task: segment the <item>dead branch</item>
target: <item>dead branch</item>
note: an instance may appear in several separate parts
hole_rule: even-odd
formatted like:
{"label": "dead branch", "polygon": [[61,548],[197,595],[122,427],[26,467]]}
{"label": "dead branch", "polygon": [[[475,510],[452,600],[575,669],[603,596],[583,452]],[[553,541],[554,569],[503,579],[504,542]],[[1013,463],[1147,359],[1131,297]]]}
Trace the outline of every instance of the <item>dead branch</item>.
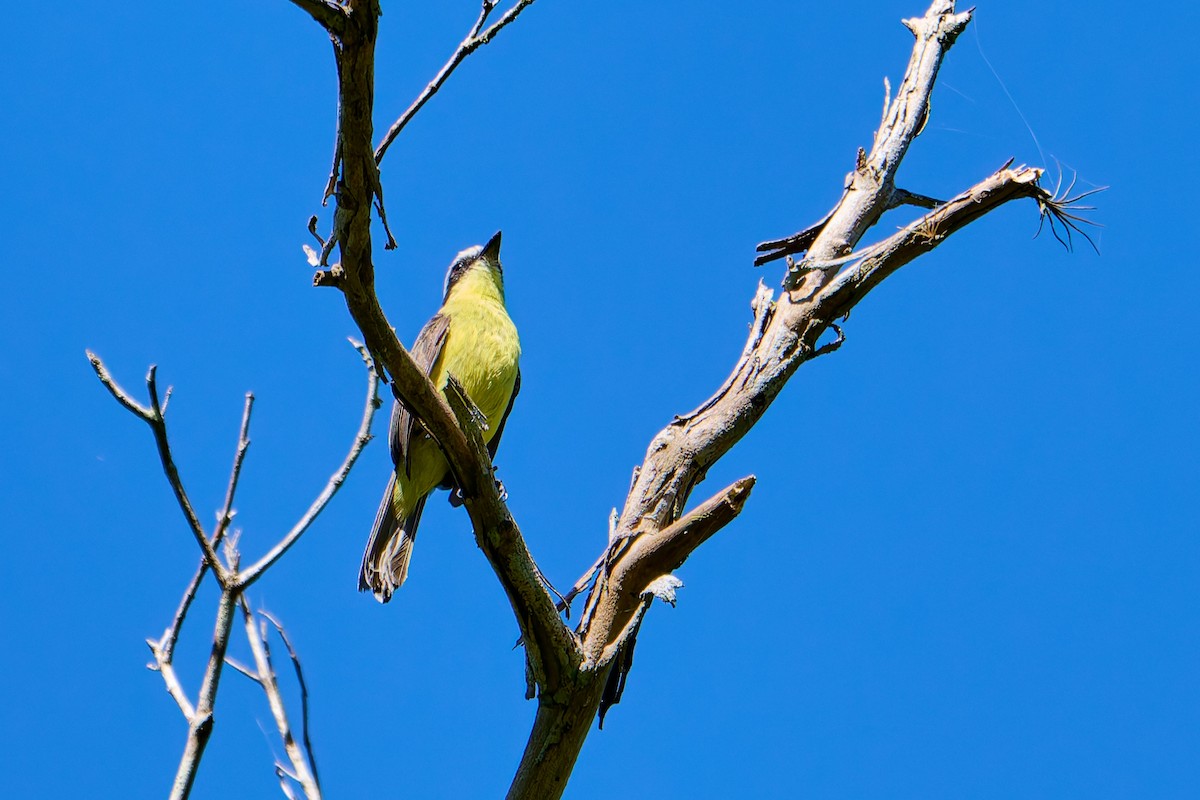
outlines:
{"label": "dead branch", "polygon": [[221,563],[212,543],[208,539],[184,488],[169,445],[164,411],[159,401],[155,365],[149,368],[146,381],[151,403],[149,407],[141,406],[115,382],[98,356],[87,350],[88,358],[99,379],[119,403],[144,421],[151,427],[164,471],[192,533],[201,549],[207,564],[215,573],[222,584],[228,579],[228,573]]}
{"label": "dead branch", "polygon": [[[533,663],[547,682],[540,689],[554,688],[560,665],[567,671],[581,658],[571,632],[559,621],[555,605],[494,482],[491,462],[485,450],[473,448],[447,401],[412,360],[383,313],[375,293],[370,226],[373,200],[380,194],[378,168],[372,147],[373,57],[379,7],[375,0],[349,0],[345,6],[348,23],[336,49],[339,80],[338,126],[342,147],[342,176],[337,188],[333,230],[325,248],[339,247],[341,260],[331,269],[318,272],[313,283],[338,287],[369,351],[391,378],[393,393],[421,420],[444,452],[461,490],[478,539],[489,544],[484,550],[507,592]],[[470,50],[486,42],[533,1],[521,0],[495,24],[468,39],[479,40]],[[472,30],[481,29],[491,9],[485,7]],[[551,648],[552,658],[545,658],[539,653],[544,644]]]}
{"label": "dead branch", "polygon": [[[705,472],[757,422],[799,365],[813,356],[817,338],[837,316],[809,298],[833,276],[817,271],[805,274],[797,288],[771,303],[769,294],[755,296],[756,318],[741,358],[717,394],[698,409],[676,420],[654,437],[618,522],[619,536],[664,528],[680,515],[692,488]],[[910,62],[869,154],[860,153],[854,172],[842,196],[815,234],[804,236],[810,259],[831,260],[848,254],[886,208],[892,195],[895,172],[927,113],[929,96],[943,57],[970,18],[970,13],[955,14],[953,0],[936,0],[923,18],[905,21],[916,37]]]}
{"label": "dead branch", "polygon": [[243,414],[238,440],[230,476],[227,486],[225,500],[221,510],[218,514],[217,526],[213,536],[213,544],[214,548],[220,544],[234,517],[233,505],[243,463],[250,444],[249,435],[249,426],[254,400],[254,394],[248,391],[245,396],[245,402]]}
{"label": "dead branch", "polygon": [[264,610],[260,610],[260,615],[270,622],[286,648],[294,670],[301,696],[302,730],[302,739],[306,758],[311,768],[313,780],[319,788],[320,783],[319,774],[310,735],[309,714],[309,693],[302,666],[297,652],[283,626],[276,618]]}
{"label": "dead branch", "polygon": [[170,795],[171,800],[186,800],[190,795],[200,763],[211,735],[214,721],[213,712],[233,620],[235,598],[229,590],[222,590],[218,603],[214,628],[212,648],[193,713],[186,717],[188,722],[188,735]]}
{"label": "dead branch", "polygon": [[[172,800],[188,798],[212,731],[215,699],[226,657],[236,604],[241,604],[248,611],[243,595],[247,587],[264,574],[296,542],[337,491],[369,437],[369,427],[378,403],[377,393],[378,377],[364,346],[354,343],[368,366],[368,393],[363,418],[349,455],[300,522],[257,563],[247,571],[239,571],[240,554],[234,537],[225,536],[234,515],[233,506],[245,456],[249,445],[249,425],[254,395],[247,394],[234,461],[222,506],[211,537],[203,529],[184,489],[166,433],[165,402],[160,404],[154,366],[147,376],[150,406],[140,405],[115,382],[99,357],[89,351],[88,358],[99,379],[121,405],[151,426],[165,474],[204,556],[190,581],[171,623],[159,640],[147,640],[155,661],[149,667],[161,674],[165,685],[188,724],[188,736],[171,791]],[[217,605],[212,647],[195,703],[190,700],[174,669],[173,656],[182,627],[205,573],[211,570],[222,592]],[[315,775],[294,766],[292,771],[310,799],[320,795]],[[254,677],[273,701],[278,698],[278,687],[261,667]],[[305,741],[309,762],[315,765],[307,735],[307,713],[305,709]],[[223,543],[226,557],[223,564],[215,549]],[[235,668],[249,675],[249,669],[235,662]],[[289,653],[296,658],[288,642]]]}
{"label": "dead branch", "polygon": [[[256,669],[252,677],[262,688],[265,694],[291,767],[289,771],[281,765],[276,765],[277,771],[283,771],[287,777],[299,784],[308,800],[321,800],[321,790],[316,776],[307,729],[307,692],[302,693],[305,747],[302,751],[293,733],[270,653],[266,620],[270,621],[283,637],[283,627],[273,618],[263,613],[265,619],[261,625],[256,625],[253,613],[243,595],[239,600],[247,640],[254,658]],[[294,651],[284,637],[284,641],[299,671]]]}
{"label": "dead branch", "polygon": [[407,125],[442,86],[463,60],[480,47],[490,42],[497,33],[516,19],[523,10],[536,0],[520,0],[496,22],[485,30],[483,28],[497,4],[496,0],[483,0],[478,18],[467,35],[435,77],[392,125],[386,133],[375,151],[374,157],[377,164],[381,163],[387,150]]}
{"label": "dead branch", "polygon": [[332,34],[340,34],[345,28],[345,11],[343,7],[332,0],[290,0],[297,6],[308,13],[328,31]]}
{"label": "dead branch", "polygon": [[[477,514],[487,522],[484,526],[475,525],[476,540],[493,566],[503,559],[516,557],[518,566],[503,568],[501,581],[518,618],[527,620],[529,624],[521,626],[533,679],[541,691],[558,686],[580,667],[582,655],[578,642],[562,622],[516,523],[492,482],[492,491],[475,498],[467,497],[467,505],[474,521]],[[458,381],[451,377],[445,394],[462,430],[466,434],[474,462],[490,465],[490,459],[469,400]]]}
{"label": "dead branch", "polygon": [[[743,354],[717,393],[692,413],[677,417],[652,440],[623,508],[604,570],[594,584],[577,629],[590,665],[615,656],[602,680],[620,690],[622,668],[632,661],[632,635],[647,606],[639,593],[648,579],[667,570],[649,569],[642,560],[655,548],[646,545],[678,524],[691,493],[707,472],[760,418],[801,363],[837,348],[844,337],[838,327],[836,341],[820,347],[817,341],[879,281],[962,226],[1010,199],[1046,196],[1036,184],[1038,170],[1005,170],[942,206],[931,198],[895,189],[894,178],[905,153],[928,117],[929,97],[942,60],[971,15],[955,13],[953,0],[935,0],[924,17],[905,21],[916,39],[905,77],[888,106],[870,152],[861,151],[841,199],[823,220],[798,234],[759,247],[779,255],[808,252],[785,283],[789,290],[772,303],[772,292],[761,286],[752,303],[754,318]],[[533,737],[509,796],[543,796],[561,786],[571,770],[566,756],[549,759],[537,737],[567,737],[563,725],[575,725],[582,716],[573,710],[549,709],[536,720]],[[937,207],[921,221],[863,254],[853,254],[858,242],[889,206],[898,202]],[[605,702],[589,690],[579,701]]]}
{"label": "dead branch", "polygon": [[[533,1],[521,0],[492,28],[484,28],[495,3],[485,0],[474,26],[443,67],[372,152],[373,53],[379,7],[377,0],[345,0],[346,25],[335,46],[339,78],[338,151],[341,167],[333,229],[315,266],[324,268],[334,247],[339,247],[340,262],[317,273],[313,283],[339,288],[370,352],[391,378],[395,395],[420,419],[442,448],[463,494],[479,543],[509,598],[528,653],[528,681],[537,688],[538,708],[532,733],[508,794],[510,798],[559,798],[598,709],[618,700],[631,664],[638,629],[654,597],[673,602],[677,583],[671,574],[701,544],[740,514],[754,481],[746,477],[686,514],[690,494],[711,468],[759,420],[801,363],[837,349],[845,338],[836,323],[887,276],[958,229],[1006,201],[1029,196],[1060,226],[1079,221],[1070,209],[1076,198],[1055,199],[1037,186],[1038,169],[1004,169],[946,203],[895,186],[895,176],[907,150],[929,119],[929,97],[944,57],[970,20],[971,12],[956,13],[954,0],[934,0],[924,16],[904,21],[916,38],[905,74],[893,97],[889,86],[883,117],[869,152],[860,150],[839,202],[820,222],[794,235],[762,244],[758,263],[789,256],[789,271],[779,298],[761,284],[752,303],[753,323],[741,356],[717,393],[691,413],[675,418],[652,440],[611,533],[604,555],[568,595],[592,585],[575,631],[566,628],[515,523],[493,481],[490,460],[461,390],[451,383],[444,397],[418,369],[388,323],[375,295],[370,219],[374,203],[383,214],[378,163],[398,134],[465,58]],[[910,204],[933,210],[922,219],[872,247],[855,250],[886,209]],[[835,341],[818,345],[827,329],[836,332]]]}
{"label": "dead branch", "polygon": [[607,568],[592,593],[581,627],[582,631],[602,631],[605,635],[588,635],[584,640],[584,651],[590,667],[608,663],[616,656],[616,649],[623,645],[621,633],[641,606],[647,589],[653,581],[678,569],[696,548],[731,522],[741,512],[756,480],[751,476],[742,479],[723,490],[663,530],[627,541],[617,540],[610,545]]}
{"label": "dead branch", "polygon": [[378,392],[379,377],[376,371],[374,362],[364,345],[351,339],[352,344],[364,360],[368,376],[367,394],[359,428],[345,459],[329,480],[324,488],[295,526],[267,553],[254,564],[239,573],[237,577],[238,590],[244,590],[257,580],[294,545],[325,508],[343,484],[362,451],[371,438],[370,429],[374,414],[379,405]]}
{"label": "dead branch", "polygon": [[[873,288],[901,267],[945,241],[948,236],[1003,204],[1016,199],[1032,199],[1040,203],[1049,202],[1051,195],[1038,184],[1043,170],[1022,166],[1014,169],[1005,167],[883,241],[849,258],[838,259],[837,275],[821,291],[817,299],[822,315],[834,319],[843,316]],[[810,264],[809,269],[822,269],[822,264]]]}

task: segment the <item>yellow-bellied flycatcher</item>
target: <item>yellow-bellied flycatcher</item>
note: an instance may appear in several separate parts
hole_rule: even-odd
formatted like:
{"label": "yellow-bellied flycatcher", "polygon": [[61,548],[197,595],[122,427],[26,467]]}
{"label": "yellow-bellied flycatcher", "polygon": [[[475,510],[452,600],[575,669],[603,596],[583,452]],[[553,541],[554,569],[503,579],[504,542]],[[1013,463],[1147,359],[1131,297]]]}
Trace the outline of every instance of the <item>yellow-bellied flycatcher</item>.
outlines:
{"label": "yellow-bellied flycatcher", "polygon": [[[519,361],[520,345],[517,332],[506,310],[500,254],[501,232],[497,232],[483,247],[476,246],[460,252],[447,271],[442,307],[421,330],[410,354],[439,390],[444,391],[449,374],[457,378],[484,421],[483,437],[493,458],[520,385]],[[381,503],[362,562],[358,589],[371,590],[382,603],[406,580],[417,528],[428,495],[436,488],[453,488],[453,480],[447,461],[435,441],[398,399],[394,404],[390,432],[390,446],[395,469]]]}

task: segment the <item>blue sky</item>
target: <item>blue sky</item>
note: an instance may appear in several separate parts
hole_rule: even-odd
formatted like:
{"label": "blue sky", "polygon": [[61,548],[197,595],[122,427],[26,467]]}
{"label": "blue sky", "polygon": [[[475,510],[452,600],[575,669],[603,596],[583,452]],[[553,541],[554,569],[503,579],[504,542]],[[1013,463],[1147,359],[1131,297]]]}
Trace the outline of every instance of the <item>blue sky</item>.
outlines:
{"label": "blue sky", "polygon": [[[973,225],[878,288],[850,317],[842,351],[802,368],[758,427],[712,471],[698,498],[747,473],[759,478],[745,513],[683,567],[679,607],[655,608],[645,624],[624,700],[586,743],[567,797],[600,798],[622,783],[631,797],[1186,797],[1200,780],[1197,459],[1198,278],[1187,247],[1198,168],[1192,153],[1195,10],[1175,9],[1150,23],[1119,3],[984,2],[945,64],[929,123],[900,172],[906,189],[949,197],[1009,159],[1079,172],[1081,186],[1111,185],[1098,201],[1100,255],[1039,237],[1033,205],[1011,205]],[[89,347],[133,390],[151,362],[172,386],[171,435],[187,487],[206,523],[221,503],[245,391],[258,396],[237,516],[246,557],[258,556],[297,519],[340,461],[357,425],[364,383],[345,306],[333,291],[313,289],[302,251],[333,149],[334,75],[329,42],[306,15],[282,0],[163,7],[66,2],[52,15],[29,14],[12,40],[2,92],[10,278],[0,300],[5,581],[0,583],[7,656],[0,664],[0,796],[158,797],[168,789],[186,727],[147,661],[144,639],[164,629],[198,557],[158,466],[149,432],[104,393],[83,357]],[[780,267],[752,268],[754,243],[792,232],[825,214],[878,121],[885,75],[897,84],[912,42],[897,20],[925,11],[915,0],[837,4],[541,3],[465,64],[389,153],[382,173],[399,250],[377,254],[379,296],[406,342],[437,307],[444,268],[456,252],[502,228],[509,304],[524,341],[523,390],[496,461],[532,550],[550,579],[566,586],[593,560],[650,437],[672,417],[702,403],[737,358],[758,277],[777,285]],[[431,502],[408,584],[388,607],[354,592],[357,565],[390,464],[382,440],[373,443],[324,517],[251,595],[286,623],[307,667],[318,759],[327,796],[496,797],[506,789],[532,720],[511,613],[460,512]],[[476,2],[385,3],[378,54],[377,127],[385,128],[429,79],[475,19]],[[270,763],[275,741],[265,700],[246,679],[227,673],[196,796],[279,797]],[[194,611],[176,662],[193,692],[212,630],[211,587]]]}

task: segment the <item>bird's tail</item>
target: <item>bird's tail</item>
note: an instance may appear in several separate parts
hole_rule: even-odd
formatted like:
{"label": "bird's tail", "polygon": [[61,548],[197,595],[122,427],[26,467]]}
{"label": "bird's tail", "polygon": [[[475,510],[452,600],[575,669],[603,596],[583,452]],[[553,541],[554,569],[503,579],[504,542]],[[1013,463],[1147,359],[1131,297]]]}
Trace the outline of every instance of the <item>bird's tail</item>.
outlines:
{"label": "bird's tail", "polygon": [[364,555],[360,572],[359,591],[370,590],[381,603],[388,603],[394,591],[402,585],[407,577],[413,544],[426,498],[419,498],[409,513],[401,520],[396,509],[396,475],[389,480],[386,492],[380,506]]}

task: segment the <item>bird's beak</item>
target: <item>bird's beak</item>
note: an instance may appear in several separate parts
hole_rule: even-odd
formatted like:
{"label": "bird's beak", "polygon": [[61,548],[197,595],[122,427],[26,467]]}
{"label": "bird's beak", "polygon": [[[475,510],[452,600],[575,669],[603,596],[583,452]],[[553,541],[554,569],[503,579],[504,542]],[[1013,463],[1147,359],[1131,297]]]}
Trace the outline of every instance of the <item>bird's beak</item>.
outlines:
{"label": "bird's beak", "polygon": [[498,230],[486,244],[481,252],[481,257],[486,259],[490,262],[498,262],[500,249],[502,232]]}

